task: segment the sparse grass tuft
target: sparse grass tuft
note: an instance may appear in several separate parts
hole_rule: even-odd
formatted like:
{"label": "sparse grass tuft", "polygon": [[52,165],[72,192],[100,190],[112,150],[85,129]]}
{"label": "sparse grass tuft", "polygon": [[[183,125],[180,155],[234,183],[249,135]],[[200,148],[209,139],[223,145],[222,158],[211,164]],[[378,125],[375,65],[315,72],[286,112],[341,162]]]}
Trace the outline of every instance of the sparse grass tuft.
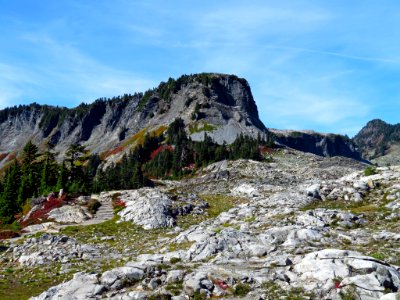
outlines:
{"label": "sparse grass tuft", "polygon": [[240,283],[236,285],[234,289],[233,294],[237,296],[242,297],[246,296],[251,290],[251,286],[247,284],[241,283]]}
{"label": "sparse grass tuft", "polygon": [[377,174],[377,170],[375,166],[368,166],[368,167],[364,169],[364,174],[365,176],[369,176]]}

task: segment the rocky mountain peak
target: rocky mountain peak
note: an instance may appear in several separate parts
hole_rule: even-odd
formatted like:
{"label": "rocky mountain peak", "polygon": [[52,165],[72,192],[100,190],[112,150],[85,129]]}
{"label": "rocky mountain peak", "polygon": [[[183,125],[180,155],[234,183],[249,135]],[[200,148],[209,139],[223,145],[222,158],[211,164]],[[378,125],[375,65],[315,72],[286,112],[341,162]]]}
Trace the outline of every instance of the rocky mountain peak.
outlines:
{"label": "rocky mountain peak", "polygon": [[376,163],[383,164],[400,162],[397,157],[400,152],[400,124],[392,125],[385,122],[379,119],[374,119],[367,123],[353,139],[363,156],[368,159],[375,160]]}
{"label": "rocky mountain peak", "polygon": [[182,118],[187,126],[187,130],[194,140],[202,140],[205,133],[219,143],[232,143],[239,134],[255,136],[259,134],[266,136],[267,130],[259,118],[257,107],[252,95],[250,87],[247,81],[234,75],[211,73],[203,73],[191,75],[184,75],[176,79],[169,78],[166,82],[161,82],[158,86],[143,93],[127,94],[109,99],[101,98],[90,104],[83,103],[74,108],[56,107],[36,104],[7,108],[0,111],[0,167],[12,159],[21,148],[30,140],[42,147],[47,143],[54,145],[61,158],[70,144],[81,144],[94,153],[100,153],[113,150],[118,147],[129,149],[138,137],[146,132],[161,132],[176,118]]}

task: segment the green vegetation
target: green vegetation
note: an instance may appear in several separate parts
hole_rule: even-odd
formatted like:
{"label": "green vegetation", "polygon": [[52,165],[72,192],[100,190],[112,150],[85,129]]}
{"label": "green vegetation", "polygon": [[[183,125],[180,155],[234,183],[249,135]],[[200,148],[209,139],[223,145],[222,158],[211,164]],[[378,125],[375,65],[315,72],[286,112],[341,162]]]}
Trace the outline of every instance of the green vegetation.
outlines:
{"label": "green vegetation", "polygon": [[[200,142],[196,142],[187,137],[185,130],[185,125],[182,119],[177,119],[172,122],[167,130],[167,144],[159,144],[157,149],[153,152],[154,156],[151,160],[144,161],[144,172],[147,176],[156,178],[165,177],[179,178],[192,172],[194,168],[201,167],[220,160],[245,158],[257,160],[261,160],[260,147],[267,143],[260,138],[255,139],[247,136],[239,135],[235,142],[229,146],[225,144],[221,145],[217,144],[204,132],[204,140]],[[207,131],[212,129],[211,125],[203,124]]]}
{"label": "green vegetation", "polygon": [[342,300],[355,300],[359,298],[356,293],[355,288],[353,286],[349,286],[345,291],[340,291],[340,293],[339,294]]}
{"label": "green vegetation", "polygon": [[91,199],[88,203],[87,208],[88,206],[88,210],[91,214],[95,214],[101,205],[101,204],[98,200],[94,199]]}
{"label": "green vegetation", "polygon": [[172,295],[176,296],[180,295],[181,292],[183,288],[183,281],[178,281],[180,282],[171,283],[166,286],[166,290],[170,292]]}
{"label": "green vegetation", "polygon": [[376,259],[381,260],[385,260],[385,255],[383,253],[379,252],[373,252],[375,253],[371,253],[370,256]]}
{"label": "green vegetation", "polygon": [[236,296],[243,297],[247,295],[251,290],[251,286],[247,284],[241,283],[240,283],[235,286],[233,293]]}
{"label": "green vegetation", "polygon": [[[107,169],[99,168],[102,161],[99,155],[90,155],[83,146],[76,144],[71,145],[68,149],[64,160],[59,165],[55,159],[55,155],[50,145],[44,152],[39,152],[38,147],[29,141],[24,148],[20,161],[15,160],[6,171],[3,179],[0,183],[0,221],[4,224],[10,224],[23,213],[29,211],[30,199],[62,189],[67,193],[78,194],[86,194],[112,190],[134,189],[153,184],[148,178],[178,178],[193,173],[197,168],[202,167],[214,162],[226,159],[239,159],[243,158],[258,160],[264,159],[259,150],[268,143],[259,137],[255,139],[241,134],[231,145],[218,145],[204,132],[204,140],[199,142],[193,141],[186,135],[184,120],[177,118],[167,129],[164,125],[150,134],[145,131],[140,131],[129,141],[137,146],[125,154],[119,163],[110,165]],[[86,106],[82,105],[76,109],[76,113],[85,113]],[[98,204],[93,202],[89,208],[93,212],[98,208]],[[212,130],[213,126],[203,123],[203,130]]]}
{"label": "green vegetation", "polygon": [[189,130],[190,134],[201,132],[211,132],[217,129],[216,126],[214,126],[205,122],[200,122],[202,123],[196,122],[189,125]]}
{"label": "green vegetation", "polygon": [[268,299],[279,299],[294,300],[319,299],[314,296],[312,292],[307,292],[302,288],[296,288],[284,289],[281,287],[276,283],[271,281],[272,282],[267,282],[263,283],[261,287],[266,293]]}
{"label": "green vegetation", "polygon": [[207,299],[207,295],[206,293],[202,293],[199,291],[195,291],[194,295],[193,296],[194,300],[205,300]]}
{"label": "green vegetation", "polygon": [[[34,295],[38,295],[45,290],[66,280],[73,276],[69,274],[56,274],[55,270],[59,270],[60,266],[56,264],[51,266],[42,266],[23,270],[7,268],[4,270],[0,270],[0,299],[9,300],[22,299],[20,300],[28,299]],[[50,272],[53,275],[49,276]]]}
{"label": "green vegetation", "polygon": [[376,119],[369,122],[354,138],[354,140],[358,146],[361,152],[367,155],[369,159],[371,159],[382,156],[386,154],[393,144],[400,141],[400,124],[392,125],[378,119]]}
{"label": "green vegetation", "polygon": [[367,166],[369,167],[365,168],[364,173],[365,176],[369,176],[377,174],[377,171],[375,166]]}

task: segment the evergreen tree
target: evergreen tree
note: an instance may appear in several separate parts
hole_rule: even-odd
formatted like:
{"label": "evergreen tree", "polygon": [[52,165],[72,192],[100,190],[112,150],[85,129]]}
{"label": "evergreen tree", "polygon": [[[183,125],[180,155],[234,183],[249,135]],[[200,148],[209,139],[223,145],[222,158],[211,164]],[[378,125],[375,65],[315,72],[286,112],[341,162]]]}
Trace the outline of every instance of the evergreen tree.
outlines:
{"label": "evergreen tree", "polygon": [[177,118],[170,124],[167,130],[167,134],[169,139],[169,143],[172,144],[176,145],[178,144],[182,144],[182,142],[187,141],[187,136],[185,130],[185,126],[184,122],[181,118]]}
{"label": "evergreen tree", "polygon": [[56,188],[57,192],[58,191],[62,189],[66,189],[68,181],[68,174],[67,170],[65,166],[65,162],[62,162],[62,163],[59,169],[57,181]]}
{"label": "evergreen tree", "polygon": [[137,163],[134,167],[131,182],[131,186],[133,189],[137,189],[142,187],[145,186],[145,181],[142,170],[142,167],[140,163]]}
{"label": "evergreen tree", "polygon": [[84,186],[84,177],[83,164],[86,159],[85,155],[86,153],[84,146],[76,144],[72,144],[74,145],[70,145],[66,153],[66,165],[68,172],[68,182],[67,189],[72,192],[78,192],[81,187]]}
{"label": "evergreen tree", "polygon": [[41,168],[41,175],[39,193],[43,195],[47,194],[49,192],[54,189],[57,183],[58,179],[58,165],[55,159],[55,154],[50,151],[50,149],[49,149],[42,155]]}
{"label": "evergreen tree", "polygon": [[36,160],[39,155],[38,152],[38,147],[30,141],[24,146],[22,156],[21,179],[18,195],[18,200],[17,202],[20,207],[24,203],[26,199],[35,195],[39,184],[37,180],[38,176],[38,165]]}
{"label": "evergreen tree", "polygon": [[10,223],[14,221],[14,217],[20,210],[20,206],[17,201],[18,197],[18,193],[20,182],[20,167],[16,159],[13,164],[7,171],[5,175],[4,186],[4,190],[0,197],[0,220],[5,223]]}

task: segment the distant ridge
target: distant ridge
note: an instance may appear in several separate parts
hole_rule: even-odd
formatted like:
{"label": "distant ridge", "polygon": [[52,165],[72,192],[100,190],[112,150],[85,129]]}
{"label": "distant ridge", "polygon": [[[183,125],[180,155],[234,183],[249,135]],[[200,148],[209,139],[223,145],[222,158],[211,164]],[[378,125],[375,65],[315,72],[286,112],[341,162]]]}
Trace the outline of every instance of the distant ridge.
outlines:
{"label": "distant ridge", "polygon": [[374,162],[380,165],[385,165],[400,164],[400,124],[391,125],[379,119],[374,119],[367,123],[353,139],[354,143],[357,145],[360,151],[365,158]]}

